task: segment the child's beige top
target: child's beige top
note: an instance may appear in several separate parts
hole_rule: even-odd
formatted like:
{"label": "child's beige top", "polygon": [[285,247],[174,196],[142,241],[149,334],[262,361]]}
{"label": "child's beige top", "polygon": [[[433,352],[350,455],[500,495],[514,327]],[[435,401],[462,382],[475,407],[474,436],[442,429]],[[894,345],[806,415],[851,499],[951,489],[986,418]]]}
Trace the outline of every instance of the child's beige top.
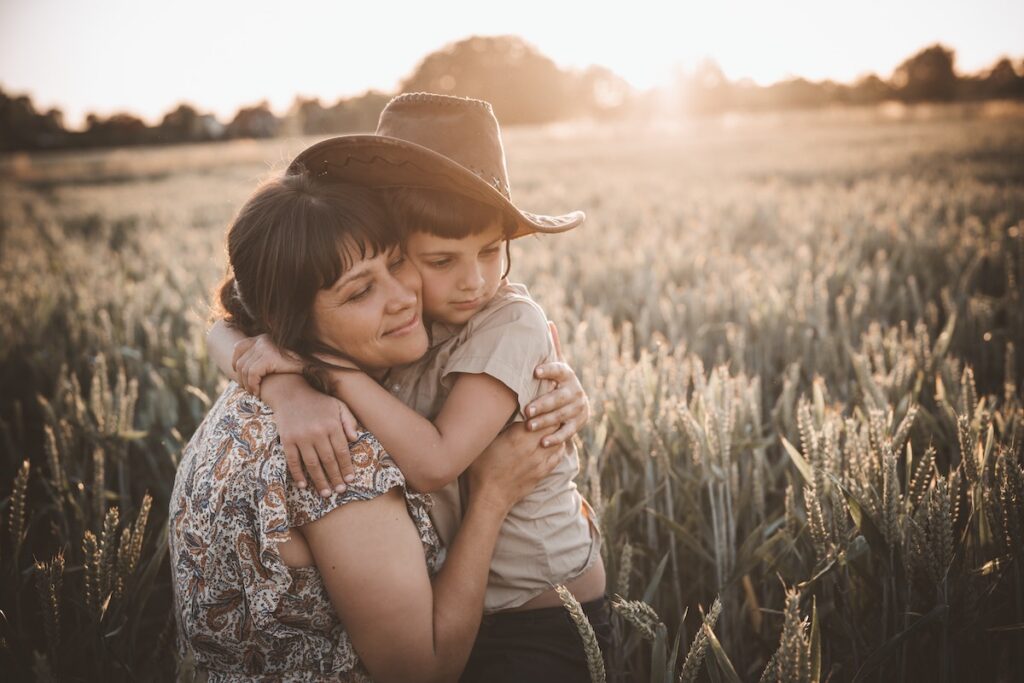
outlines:
{"label": "child's beige top", "polygon": [[[493,299],[463,326],[433,324],[431,331],[431,346],[425,356],[414,364],[391,370],[384,383],[392,394],[430,420],[437,416],[455,380],[455,373],[485,373],[501,381],[517,395],[518,411],[509,421],[523,421],[523,412],[529,402],[549,389],[550,382],[534,378],[534,368],[557,357],[543,310],[530,297],[525,285],[505,283],[501,286]],[[581,575],[599,556],[599,539],[592,510],[579,493],[573,480],[579,472],[579,456],[571,442],[555,470],[511,510],[501,529],[491,565],[485,600],[486,613],[520,606],[549,588]],[[458,481],[435,493],[431,515],[439,535],[447,546],[451,543],[461,521],[463,500]]]}

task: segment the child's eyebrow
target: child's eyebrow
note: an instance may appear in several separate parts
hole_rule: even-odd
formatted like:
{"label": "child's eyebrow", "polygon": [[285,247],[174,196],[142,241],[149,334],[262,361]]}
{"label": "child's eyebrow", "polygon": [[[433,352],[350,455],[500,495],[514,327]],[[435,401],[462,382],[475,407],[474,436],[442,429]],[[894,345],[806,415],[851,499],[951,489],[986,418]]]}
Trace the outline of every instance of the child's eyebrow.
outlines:
{"label": "child's eyebrow", "polygon": [[[460,252],[456,251],[434,250],[436,251],[427,251],[419,252],[419,256],[451,256],[456,255]],[[502,239],[497,239],[484,245],[482,248],[485,249],[500,245]]]}

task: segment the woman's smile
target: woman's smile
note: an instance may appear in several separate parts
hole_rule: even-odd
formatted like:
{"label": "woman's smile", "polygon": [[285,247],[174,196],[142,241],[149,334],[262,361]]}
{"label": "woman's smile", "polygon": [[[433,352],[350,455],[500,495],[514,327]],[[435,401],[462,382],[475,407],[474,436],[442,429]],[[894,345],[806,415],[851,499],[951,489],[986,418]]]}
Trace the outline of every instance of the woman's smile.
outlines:
{"label": "woman's smile", "polygon": [[384,336],[402,336],[415,332],[421,318],[415,312],[409,321],[384,333]]}

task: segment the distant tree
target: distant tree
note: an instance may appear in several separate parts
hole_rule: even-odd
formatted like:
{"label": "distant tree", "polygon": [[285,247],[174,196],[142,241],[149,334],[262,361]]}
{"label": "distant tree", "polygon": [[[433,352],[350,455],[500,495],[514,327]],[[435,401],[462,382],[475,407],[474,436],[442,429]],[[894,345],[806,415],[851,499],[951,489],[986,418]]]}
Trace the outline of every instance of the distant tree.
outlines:
{"label": "distant tree", "polygon": [[152,132],[140,118],[124,113],[118,113],[104,119],[90,113],[87,117],[87,128],[81,139],[83,143],[89,146],[128,146],[149,143],[153,142]]}
{"label": "distant tree", "polygon": [[984,77],[984,97],[989,98],[1024,98],[1024,77],[1018,74],[1012,63],[1008,58],[1004,57],[995,64]]}
{"label": "distant tree", "polygon": [[0,150],[6,151],[36,149],[57,147],[66,142],[67,134],[63,124],[63,113],[57,109],[52,109],[43,114],[37,112],[30,98],[26,96],[9,96],[0,89]]}
{"label": "distant tree", "polygon": [[939,44],[935,44],[910,57],[898,66],[894,73],[892,81],[898,97],[908,102],[931,101],[949,101],[955,98],[957,91],[957,77],[954,70],[955,52]]}
{"label": "distant tree", "polygon": [[264,101],[253,106],[240,109],[231,123],[227,125],[226,134],[228,138],[268,138],[276,136],[280,128],[281,122],[271,111],[268,103]]}
{"label": "distant tree", "polygon": [[875,74],[870,74],[857,80],[847,93],[847,101],[852,104],[875,104],[892,98],[894,94],[893,87]]}
{"label": "distant tree", "polygon": [[577,91],[576,104],[579,113],[601,119],[615,118],[628,113],[631,108],[633,97],[632,87],[622,78],[607,68],[600,66],[590,66],[575,77]]}
{"label": "distant tree", "polygon": [[181,103],[177,108],[165,115],[157,129],[158,138],[164,142],[191,142],[211,139],[211,133],[203,116],[189,104]]}
{"label": "distant tree", "polygon": [[401,85],[401,92],[423,91],[479,98],[491,102],[499,120],[505,124],[540,123],[562,119],[579,107],[573,96],[576,91],[572,77],[563,72],[548,58],[520,38],[513,36],[481,37],[476,36],[452,44],[427,56]]}
{"label": "distant tree", "polygon": [[728,80],[718,63],[710,59],[702,59],[690,73],[681,75],[677,81],[677,87],[680,93],[683,111],[701,114],[719,113],[732,107],[734,103],[733,85]]}

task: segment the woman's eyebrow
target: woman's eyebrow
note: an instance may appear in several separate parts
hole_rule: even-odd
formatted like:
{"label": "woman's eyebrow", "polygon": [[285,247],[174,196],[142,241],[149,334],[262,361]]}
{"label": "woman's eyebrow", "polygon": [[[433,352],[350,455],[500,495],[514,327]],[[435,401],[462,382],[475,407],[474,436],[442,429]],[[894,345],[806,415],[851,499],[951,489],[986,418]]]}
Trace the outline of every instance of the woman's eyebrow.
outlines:
{"label": "woman's eyebrow", "polygon": [[332,288],[333,291],[339,291],[347,285],[351,283],[366,279],[372,277],[373,273],[369,270],[364,268],[359,271],[354,273],[352,272],[348,273],[338,280]]}

